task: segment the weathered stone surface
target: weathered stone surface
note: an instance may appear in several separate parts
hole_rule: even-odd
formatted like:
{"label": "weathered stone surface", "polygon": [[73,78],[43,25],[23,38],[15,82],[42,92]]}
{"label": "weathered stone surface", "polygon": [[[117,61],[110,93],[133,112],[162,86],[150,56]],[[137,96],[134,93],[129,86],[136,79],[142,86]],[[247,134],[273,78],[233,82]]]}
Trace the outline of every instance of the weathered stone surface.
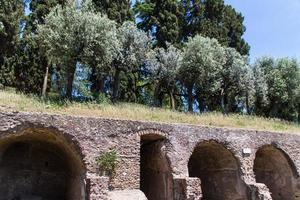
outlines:
{"label": "weathered stone surface", "polygon": [[[188,181],[179,181],[178,176],[183,180],[189,180],[189,160],[199,145],[212,142],[219,145],[232,155],[229,161],[235,159],[235,165],[226,166],[226,160],[218,162],[210,161],[210,166],[220,165],[220,169],[238,172],[239,184],[232,185],[245,185],[247,192],[247,199],[271,200],[270,192],[273,186],[256,183],[264,181],[255,175],[253,167],[257,152],[262,146],[269,145],[283,152],[289,162],[284,164],[294,170],[292,175],[284,175],[280,187],[292,186],[293,190],[287,191],[287,197],[282,197],[281,200],[298,199],[300,187],[299,179],[300,161],[300,136],[262,131],[208,127],[178,124],[169,124],[109,119],[52,115],[35,113],[0,111],[0,188],[4,187],[7,182],[7,178],[1,170],[7,166],[7,159],[3,159],[8,149],[19,142],[33,145],[35,141],[45,144],[44,147],[54,146],[58,153],[72,166],[70,182],[67,186],[66,196],[67,200],[86,199],[101,200],[107,198],[108,191],[131,190],[140,189],[141,136],[146,140],[151,138],[155,141],[163,139],[163,154],[155,152],[149,155],[154,156],[149,160],[157,161],[155,170],[169,175],[163,177],[173,177],[173,200],[186,200],[188,196],[180,194],[189,191],[190,200],[201,199],[200,193],[207,181],[201,179],[201,189],[198,183],[193,184]],[[119,155],[119,162],[115,176],[111,178],[99,176],[96,159],[100,154],[115,148]],[[196,162],[208,163],[209,159],[202,155],[204,151],[200,150],[199,157]],[[227,181],[216,181],[217,187],[223,188]],[[17,159],[30,154],[26,154],[16,150]],[[230,190],[235,196],[245,189]],[[242,151],[246,148],[250,149],[252,153],[245,155]],[[216,178],[220,178],[217,172],[206,178]],[[207,148],[207,152],[215,157],[214,150]],[[27,189],[22,195],[35,196],[34,194],[25,194],[33,190]],[[267,176],[274,177],[277,173],[270,172]],[[281,166],[282,162],[278,159],[273,161]],[[62,171],[69,172],[69,167],[63,167]],[[6,200],[5,197],[1,199],[2,194],[0,189],[0,199]],[[167,160],[167,164],[162,164],[163,160]],[[262,158],[262,163],[268,162]],[[30,174],[39,172],[34,170]],[[229,178],[231,183],[235,179]],[[161,176],[149,176],[149,178]],[[14,180],[11,184],[15,184]]]}
{"label": "weathered stone surface", "polygon": [[254,170],[256,177],[257,181],[265,184],[270,189],[271,195],[274,200],[282,200],[280,199],[289,200],[295,200],[300,198],[297,194],[299,194],[299,188],[297,188],[297,184],[298,180],[297,172],[287,156],[280,150],[271,145],[267,145],[262,147],[257,151],[256,156],[254,163]]}
{"label": "weathered stone surface", "polygon": [[197,177],[201,179],[202,183],[201,185],[204,199],[215,200],[234,200],[247,199],[247,189],[246,184],[242,181],[240,176],[238,164],[236,160],[230,151],[225,148],[224,146],[213,141],[207,142],[201,142],[195,149],[190,159],[188,164],[189,170],[189,176],[193,177]]}
{"label": "weathered stone surface", "polygon": [[173,199],[173,178],[170,167],[169,162],[166,156],[166,151],[165,140],[163,139],[150,138],[146,138],[142,137],[141,142],[141,159],[140,164],[141,168],[140,177],[141,175],[140,188],[145,194],[148,200],[167,199]]}
{"label": "weathered stone surface", "polygon": [[265,184],[257,183],[249,183],[248,185],[250,189],[250,199],[257,200],[272,200],[269,189],[267,188]]}
{"label": "weathered stone surface", "polygon": [[112,191],[108,193],[108,199],[111,200],[147,200],[147,199],[143,192],[139,190],[122,190],[120,191]]}

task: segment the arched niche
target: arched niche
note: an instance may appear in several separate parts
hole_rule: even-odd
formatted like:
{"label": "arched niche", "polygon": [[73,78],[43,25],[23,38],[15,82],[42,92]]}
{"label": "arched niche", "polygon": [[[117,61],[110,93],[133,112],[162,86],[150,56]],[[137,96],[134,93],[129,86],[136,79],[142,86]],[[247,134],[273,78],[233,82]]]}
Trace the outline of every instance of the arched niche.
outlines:
{"label": "arched niche", "polygon": [[156,134],[151,132],[149,133],[145,133],[140,136],[140,171],[140,188],[146,196],[148,200],[166,200],[173,199],[173,179],[169,161],[166,155],[166,138],[161,134]]}
{"label": "arched niche", "polygon": [[78,146],[68,140],[61,134],[57,131],[52,129],[38,128],[27,128],[16,133],[12,133],[0,139],[0,200],[29,199],[40,200],[38,199],[49,200],[86,200],[85,173],[85,167],[82,161]]}
{"label": "arched niche", "polygon": [[195,147],[193,152],[188,163],[189,177],[196,177],[200,178],[201,182],[201,187],[203,195],[203,200],[244,200],[248,199],[248,192],[246,184],[242,180],[240,176],[240,172],[239,167],[237,160],[232,153],[221,144],[214,141],[205,141],[200,143]]}
{"label": "arched niche", "polygon": [[294,165],[291,160],[285,152],[277,148],[272,145],[265,145],[258,149],[254,162],[254,166],[253,168],[257,182],[266,184],[265,185],[270,189],[271,195],[274,200],[300,200],[299,191],[300,193],[299,182],[297,185],[297,180],[298,176]]}

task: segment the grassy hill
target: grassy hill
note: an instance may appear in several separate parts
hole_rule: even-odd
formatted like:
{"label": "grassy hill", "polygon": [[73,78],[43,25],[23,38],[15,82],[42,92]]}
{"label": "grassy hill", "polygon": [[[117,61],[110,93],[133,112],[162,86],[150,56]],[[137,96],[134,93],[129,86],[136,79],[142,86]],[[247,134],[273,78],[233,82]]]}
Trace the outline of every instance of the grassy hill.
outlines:
{"label": "grassy hill", "polygon": [[220,127],[241,128],[282,132],[300,134],[300,125],[295,123],[288,122],[276,119],[269,119],[260,117],[236,114],[231,114],[226,116],[220,113],[190,114],[178,112],[174,112],[166,109],[153,108],[137,104],[121,103],[114,105],[106,103],[103,104],[91,103],[65,102],[49,100],[45,100],[38,97],[21,94],[15,92],[11,90],[0,90],[0,109],[21,111],[42,112],[53,114],[58,114],[82,116],[97,117],[137,120],[173,123],[185,123],[199,125],[203,125]]}

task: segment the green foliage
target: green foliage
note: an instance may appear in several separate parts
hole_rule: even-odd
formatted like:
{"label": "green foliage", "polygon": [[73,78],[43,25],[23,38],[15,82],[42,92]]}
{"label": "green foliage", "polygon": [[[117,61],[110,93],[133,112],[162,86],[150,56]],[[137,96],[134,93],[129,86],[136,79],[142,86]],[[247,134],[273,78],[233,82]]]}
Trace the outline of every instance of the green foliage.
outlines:
{"label": "green foliage", "polygon": [[[257,112],[265,115],[269,117],[277,117],[289,120],[297,120],[299,117],[299,111],[298,109],[299,101],[297,100],[298,96],[298,90],[300,83],[300,71],[298,62],[294,59],[283,58],[281,59],[275,60],[272,58],[265,57],[256,61],[255,68],[256,75],[260,77],[260,79],[256,79],[256,95],[257,93],[256,102],[256,108]],[[262,88],[258,87],[262,81],[262,79],[264,83]],[[264,93],[265,97],[262,95]]]}
{"label": "green foliage", "polygon": [[183,65],[181,69],[180,68],[180,73],[182,77],[183,82],[193,84],[197,81],[200,80],[204,81],[216,77],[217,73],[220,69],[220,68],[225,62],[225,53],[224,48],[220,45],[216,39],[212,39],[203,37],[198,35],[193,38],[190,38],[185,46],[183,54]]}
{"label": "green foliage", "polygon": [[132,22],[126,21],[128,22],[124,22],[117,32],[117,36],[119,44],[118,54],[115,60],[116,64],[116,67],[120,68],[125,71],[130,71],[131,69],[135,69],[137,68],[144,63],[147,58],[147,55],[151,48],[151,40],[149,36],[143,31],[138,29],[134,23]]}
{"label": "green foliage", "polygon": [[155,49],[155,60],[152,67],[153,73],[157,79],[164,83],[167,87],[175,84],[176,78],[177,78],[178,70],[180,67],[182,63],[182,54],[181,50],[178,49],[172,45],[168,45],[168,49],[160,48]]}
{"label": "green foliage", "polygon": [[58,5],[62,5],[66,4],[67,0],[30,0],[29,7],[29,8],[31,12],[27,17],[26,22],[26,28],[29,33],[36,33],[38,24],[44,24],[45,22],[45,18],[50,12],[52,8]]}
{"label": "green foliage", "polygon": [[138,23],[138,27],[146,31],[151,31],[155,37],[157,46],[165,48],[167,47],[167,43],[176,44],[181,42],[180,34],[181,35],[180,19],[182,18],[183,14],[180,8],[177,0],[166,0],[162,1],[158,0],[146,0],[144,1],[137,1],[135,8],[134,8],[138,18],[142,20]]}
{"label": "green foliage", "polygon": [[38,26],[39,38],[44,46],[45,52],[50,62],[60,67],[60,74],[66,81],[66,96],[71,98],[73,90],[73,81],[77,62],[80,62],[87,66],[96,66],[98,71],[100,70],[108,65],[113,60],[118,45],[116,35],[115,23],[106,17],[94,12],[82,9],[83,10],[78,10],[76,5],[72,4],[64,7],[58,6],[54,8],[46,18],[46,23]]}
{"label": "green foliage", "polygon": [[22,0],[7,0],[5,1],[1,1],[0,4],[0,36],[0,51],[1,59],[3,62],[3,58],[2,56],[5,54],[10,55],[15,50],[17,43],[19,39],[19,28],[22,18],[23,13],[24,5]]}
{"label": "green foliage", "polygon": [[108,105],[106,104],[111,104],[111,101],[109,97],[102,93],[100,93],[95,99],[98,104],[106,105],[104,104]]}
{"label": "green foliage", "polygon": [[109,175],[113,175],[115,172],[116,168],[118,164],[118,155],[116,151],[114,150],[104,153],[98,157],[97,156],[96,162],[97,164],[100,168],[102,170],[109,173]]}
{"label": "green foliage", "polygon": [[118,28],[117,33],[117,37],[119,44],[118,53],[116,57],[113,61],[112,70],[113,74],[113,89],[112,93],[113,101],[118,100],[120,96],[119,92],[121,81],[120,79],[122,75],[126,74],[125,76],[138,71],[145,62],[151,49],[151,40],[149,36],[143,31],[138,29],[134,23],[128,21],[123,23],[121,27]]}
{"label": "green foliage", "polygon": [[235,9],[228,5],[225,5],[224,0],[207,0],[203,1],[197,0],[182,0],[181,5],[185,10],[185,22],[183,26],[183,37],[187,39],[186,37],[194,36],[199,34],[205,37],[216,38],[220,44],[237,49],[240,54],[245,55],[249,53],[249,46],[242,37],[242,36],[246,29],[243,24],[244,18],[241,13],[236,12]]}
{"label": "green foliage", "polygon": [[155,101],[154,104],[156,106],[162,106],[163,96],[164,98],[163,91],[164,90],[169,94],[170,100],[170,107],[175,110],[176,104],[176,100],[174,94],[176,90],[178,90],[176,82],[178,81],[178,71],[181,66],[182,62],[182,51],[178,49],[172,45],[168,45],[167,49],[162,48],[158,48],[154,51],[152,56],[150,56],[148,63],[151,67],[150,68],[152,74],[153,74],[152,78],[153,78],[155,83],[154,96]]}
{"label": "green foliage", "polygon": [[32,0],[27,2],[29,6],[30,12],[28,16],[23,16],[22,35],[17,49],[15,52],[14,58],[10,64],[14,69],[15,86],[18,90],[26,93],[30,93],[41,94],[46,73],[46,68],[50,74],[48,76],[47,83],[49,83],[45,85],[45,91],[50,91],[51,87],[51,77],[53,69],[46,56],[42,50],[40,43],[38,39],[37,30],[37,25],[45,23],[45,17],[50,11],[53,7],[59,4],[63,5],[65,1],[57,0]]}
{"label": "green foliage", "polygon": [[109,19],[114,20],[119,24],[121,24],[126,21],[131,20],[133,20],[134,14],[133,16],[133,12],[130,7],[130,1],[126,0],[104,0],[106,1],[100,0],[92,0],[95,6],[96,10],[97,11],[107,15]]}
{"label": "green foliage", "polygon": [[220,80],[218,88],[218,94],[220,94],[220,100],[217,102],[221,102],[221,106],[224,113],[239,111],[239,104],[244,103],[243,107],[247,107],[247,111],[249,108],[251,102],[252,105],[253,87],[253,79],[252,72],[247,62],[247,58],[240,55],[235,49],[231,48],[225,48],[225,54],[226,62],[221,68],[219,79]]}
{"label": "green foliage", "polygon": [[253,95],[254,91],[253,87],[253,78],[251,70],[247,63],[247,58],[240,55],[235,49],[221,46],[217,40],[203,37],[198,35],[189,40],[184,49],[182,65],[179,70],[180,78],[182,82],[187,90],[188,96],[189,110],[193,111],[194,97],[196,97],[200,112],[203,112],[207,110],[221,110],[226,113],[241,111],[240,107],[245,108],[245,106],[248,112],[250,108],[250,104],[253,104]]}
{"label": "green foliage", "polygon": [[221,67],[225,62],[225,53],[224,48],[220,45],[216,39],[206,38],[198,35],[193,38],[190,38],[185,46],[183,54],[183,62],[182,66],[179,70],[180,78],[183,83],[187,89],[188,95],[189,111],[193,111],[193,101],[194,103],[193,94],[193,90],[196,83],[197,83],[197,87],[198,93],[205,93],[206,91],[213,92],[216,88],[215,80],[216,80],[220,71]]}
{"label": "green foliage", "polygon": [[[44,76],[48,62],[46,58],[40,51],[37,38],[33,36],[27,36],[21,39],[19,48],[14,57],[14,74],[16,81],[15,85],[16,85],[17,90],[27,93],[41,94],[42,90]],[[48,81],[50,82],[50,76]]]}
{"label": "green foliage", "polygon": [[[43,100],[52,102],[53,94],[64,106],[72,104],[71,100],[64,101],[62,97],[74,98],[73,100],[90,102],[94,106],[101,103],[111,107],[110,102],[136,102],[180,110],[187,110],[198,112],[215,111],[252,113],[269,117],[276,117],[294,121],[300,121],[300,74],[297,60],[285,58],[276,60],[272,58],[261,58],[250,68],[247,56],[249,47],[242,37],[245,31],[243,15],[230,6],[226,5],[223,0],[167,0],[163,1],[153,0],[138,0],[132,9],[129,1],[125,0],[83,0],[81,5],[65,0],[27,0],[31,12],[28,16],[24,16],[24,2],[20,0],[0,1],[0,87],[12,86],[24,93],[42,94]],[[133,11],[136,13],[138,25],[133,22]]]}
{"label": "green foliage", "polygon": [[7,0],[3,1],[0,1],[0,83],[6,86],[14,86],[15,82],[14,77],[14,65],[13,67],[14,54],[17,49],[19,44],[20,30],[20,25],[22,21],[23,17],[24,4],[22,0]]}

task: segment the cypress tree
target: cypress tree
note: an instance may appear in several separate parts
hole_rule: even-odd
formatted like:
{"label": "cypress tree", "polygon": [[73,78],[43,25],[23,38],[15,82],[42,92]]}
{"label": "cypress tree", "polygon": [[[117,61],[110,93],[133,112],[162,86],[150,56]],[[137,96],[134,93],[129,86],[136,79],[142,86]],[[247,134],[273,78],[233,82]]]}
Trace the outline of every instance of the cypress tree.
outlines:
{"label": "cypress tree", "polygon": [[15,64],[15,68],[14,73],[16,80],[16,88],[21,91],[28,93],[33,93],[42,94],[44,97],[46,94],[46,90],[50,89],[48,83],[51,79],[50,76],[52,69],[44,52],[39,44],[40,43],[37,39],[38,32],[37,31],[37,25],[45,23],[45,18],[49,13],[53,7],[59,4],[64,5],[67,0],[31,0],[29,4],[29,8],[30,12],[28,16],[25,17],[24,24],[24,30],[23,34],[18,51],[16,51],[16,57],[19,58],[14,60]]}
{"label": "cypress tree", "polygon": [[145,31],[150,31],[154,37],[156,42],[156,46],[160,47],[167,48],[167,43],[176,44],[180,43],[180,31],[181,29],[180,24],[180,20],[183,14],[180,8],[177,0],[146,0],[142,2],[137,2],[134,9],[140,21],[137,26]]}
{"label": "cypress tree", "polygon": [[116,21],[118,24],[122,24],[124,21],[133,20],[134,14],[133,16],[133,12],[131,9],[131,4],[129,0],[92,0],[97,11],[107,15],[109,19]]}
{"label": "cypress tree", "polygon": [[236,11],[233,7],[229,5],[225,5],[224,0],[182,0],[180,4],[185,11],[185,22],[183,26],[183,38],[185,41],[188,37],[192,37],[199,34],[205,37],[216,38],[222,45],[234,48],[243,55],[249,54],[250,47],[249,46],[242,37],[246,29],[244,25],[243,26],[244,18],[241,13],[236,12]]}
{"label": "cypress tree", "polygon": [[24,5],[22,0],[6,0],[4,1],[0,1],[0,85],[9,86],[14,86],[15,81],[13,74],[13,69],[11,63],[13,59],[12,57],[18,46],[20,38],[20,26],[22,19],[23,15]]}

